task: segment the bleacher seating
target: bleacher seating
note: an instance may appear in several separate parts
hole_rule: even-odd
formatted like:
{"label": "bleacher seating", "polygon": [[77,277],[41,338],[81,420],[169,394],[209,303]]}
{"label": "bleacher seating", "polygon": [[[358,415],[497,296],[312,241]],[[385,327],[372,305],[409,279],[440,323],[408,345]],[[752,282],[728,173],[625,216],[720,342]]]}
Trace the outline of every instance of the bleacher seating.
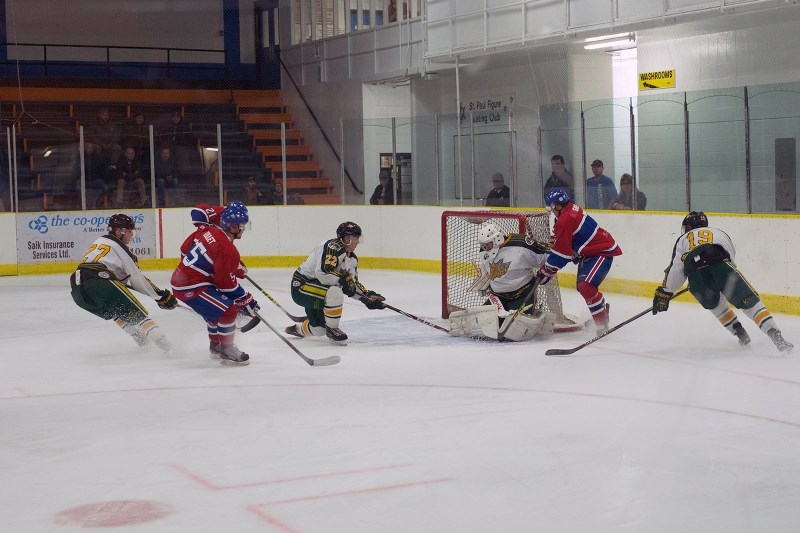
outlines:
{"label": "bleacher seating", "polygon": [[[222,197],[240,197],[249,176],[283,180],[280,123],[287,123],[286,175],[288,192],[300,194],[307,204],[340,204],[340,199],[308,146],[304,144],[302,132],[293,128],[293,119],[282,104],[277,91],[251,91],[228,103],[162,102],[28,102],[1,106],[4,123],[16,125],[20,203],[23,210],[55,209],[80,209],[79,170],[79,143],[81,125],[86,137],[100,107],[109,107],[110,118],[124,131],[124,126],[138,110],[144,112],[146,123],[154,125],[154,144],[158,150],[159,134],[169,123],[171,111],[178,109],[189,126],[194,141],[178,177],[179,187],[166,190],[167,207],[219,201],[220,172],[216,161],[218,144],[217,125],[220,125],[222,144]],[[87,207],[93,209],[96,192],[87,188]],[[112,207],[106,198],[98,207]],[[144,178],[149,190],[150,179]]]}

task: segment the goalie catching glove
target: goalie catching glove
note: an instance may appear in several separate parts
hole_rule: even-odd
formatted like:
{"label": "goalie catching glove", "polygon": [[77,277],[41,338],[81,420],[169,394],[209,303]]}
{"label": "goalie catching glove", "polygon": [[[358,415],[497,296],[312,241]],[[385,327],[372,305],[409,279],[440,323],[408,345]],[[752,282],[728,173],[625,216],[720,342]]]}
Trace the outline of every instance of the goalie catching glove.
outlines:
{"label": "goalie catching glove", "polygon": [[373,291],[368,291],[359,299],[369,310],[383,309],[386,307],[384,303],[385,297]]}
{"label": "goalie catching glove", "polygon": [[169,310],[173,309],[178,306],[178,301],[171,292],[167,288],[156,292],[160,297],[156,302],[161,309]]}
{"label": "goalie catching glove", "polygon": [[666,291],[663,287],[659,286],[655,291],[653,302],[652,312],[654,315],[660,312],[666,312],[668,309],[670,301],[673,295],[673,293]]}
{"label": "goalie catching glove", "polygon": [[247,293],[247,294],[236,300],[234,302],[238,307],[240,312],[246,315],[251,317],[255,317],[256,312],[261,308],[253,297],[251,293]]}

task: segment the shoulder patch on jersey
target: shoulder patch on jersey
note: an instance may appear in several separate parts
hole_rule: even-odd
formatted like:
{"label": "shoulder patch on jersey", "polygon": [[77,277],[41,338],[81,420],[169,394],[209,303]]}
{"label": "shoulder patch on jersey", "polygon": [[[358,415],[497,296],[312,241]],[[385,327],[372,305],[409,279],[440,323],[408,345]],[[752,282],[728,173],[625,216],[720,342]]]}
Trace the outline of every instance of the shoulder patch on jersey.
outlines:
{"label": "shoulder patch on jersey", "polygon": [[329,241],[328,240],[327,247],[332,251],[338,251],[344,249],[344,243],[339,239],[333,239]]}

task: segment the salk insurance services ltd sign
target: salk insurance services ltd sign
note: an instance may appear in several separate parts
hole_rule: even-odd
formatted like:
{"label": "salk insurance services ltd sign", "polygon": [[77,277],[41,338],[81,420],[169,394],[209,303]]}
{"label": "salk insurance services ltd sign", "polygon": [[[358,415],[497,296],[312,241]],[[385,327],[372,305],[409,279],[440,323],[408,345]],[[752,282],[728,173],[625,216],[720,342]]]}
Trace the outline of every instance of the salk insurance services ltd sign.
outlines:
{"label": "salk insurance services ltd sign", "polygon": [[[94,211],[85,213],[77,212],[61,212],[29,213],[17,215],[17,256],[19,264],[28,264],[42,262],[78,262],[82,259],[92,242],[99,237],[108,233],[108,219],[118,211]],[[152,214],[145,215],[144,211],[125,211],[136,223],[136,233],[128,246],[134,255],[140,258],[156,258],[155,226]]]}

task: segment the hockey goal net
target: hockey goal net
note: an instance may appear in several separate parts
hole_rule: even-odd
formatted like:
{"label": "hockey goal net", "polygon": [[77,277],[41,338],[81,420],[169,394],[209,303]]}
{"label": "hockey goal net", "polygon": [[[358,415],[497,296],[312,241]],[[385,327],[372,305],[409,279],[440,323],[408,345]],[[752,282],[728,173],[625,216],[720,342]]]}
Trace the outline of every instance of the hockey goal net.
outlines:
{"label": "hockey goal net", "polygon": [[[484,305],[486,298],[484,294],[467,290],[478,275],[477,267],[480,251],[478,240],[479,229],[486,223],[494,223],[505,233],[518,233],[540,242],[551,243],[551,234],[549,212],[473,211],[444,211],[441,217],[442,289],[442,318],[448,318],[451,312],[477,306]],[[552,281],[537,289],[536,307],[556,315],[555,332],[574,331],[581,328],[573,319],[564,315],[557,277]]]}

